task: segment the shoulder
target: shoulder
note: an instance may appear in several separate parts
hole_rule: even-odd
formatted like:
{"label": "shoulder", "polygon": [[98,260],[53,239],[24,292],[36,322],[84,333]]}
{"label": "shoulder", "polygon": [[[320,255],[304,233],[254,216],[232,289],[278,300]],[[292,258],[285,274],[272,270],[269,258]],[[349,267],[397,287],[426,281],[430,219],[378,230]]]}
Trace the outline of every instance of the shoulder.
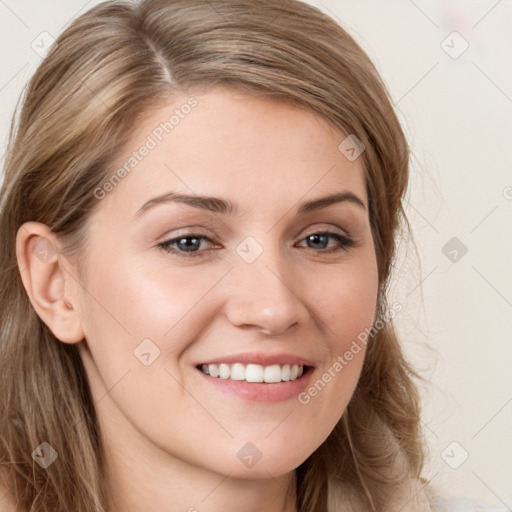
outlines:
{"label": "shoulder", "polygon": [[482,500],[476,500],[458,495],[450,495],[448,491],[442,487],[432,487],[426,479],[421,478],[417,480],[410,480],[406,488],[406,493],[401,496],[401,501],[404,505],[399,509],[403,512],[512,512],[512,509],[504,502],[497,500],[490,502],[486,502]]}
{"label": "shoulder", "polygon": [[446,484],[442,484],[432,485],[432,482],[423,477],[418,480],[418,484],[421,488],[418,493],[422,496],[423,502],[429,504],[425,509],[426,512],[512,512],[510,505],[512,503],[512,499],[508,501],[501,501],[497,498],[491,502],[478,499],[474,499],[459,495],[451,494]]}
{"label": "shoulder", "polygon": [[[394,497],[385,509],[385,512],[506,512],[512,512],[512,508],[497,500],[491,503],[459,496],[450,495],[446,488],[433,486],[424,478],[418,479],[409,479],[403,482]],[[329,480],[328,511],[334,511],[343,510],[349,512],[363,512],[367,510],[357,494],[341,482]]]}
{"label": "shoulder", "polygon": [[502,503],[492,503],[474,500],[464,497],[455,496],[453,497],[435,497],[431,499],[431,508],[432,512],[512,512],[512,510],[506,505]]}

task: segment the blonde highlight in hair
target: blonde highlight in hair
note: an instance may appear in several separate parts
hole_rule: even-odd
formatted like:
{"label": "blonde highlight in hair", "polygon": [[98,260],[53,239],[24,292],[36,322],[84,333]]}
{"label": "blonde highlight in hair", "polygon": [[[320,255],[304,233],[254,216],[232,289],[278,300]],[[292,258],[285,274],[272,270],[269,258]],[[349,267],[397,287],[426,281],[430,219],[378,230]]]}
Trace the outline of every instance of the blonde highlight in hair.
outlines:
{"label": "blonde highlight in hair", "polygon": [[[380,291],[377,319],[387,313],[386,292],[395,250],[395,238],[405,218],[401,201],[408,184],[409,148],[385,88],[372,62],[346,31],[321,11],[297,0],[146,0],[104,2],[79,17],[66,29],[30,81],[11,131],[1,195],[0,228],[4,241],[0,249],[0,470],[20,512],[109,512],[109,489],[105,480],[103,446],[89,386],[77,346],[59,342],[33,310],[21,280],[15,252],[16,232],[25,221],[44,222],[64,243],[64,253],[79,263],[87,243],[87,220],[99,203],[92,192],[111,175],[138,119],[179,93],[220,85],[296,103],[319,114],[343,135],[353,134],[366,145],[363,157],[370,210],[370,220],[378,264]],[[349,501],[361,509],[381,512],[390,508],[399,487],[419,478],[424,464],[424,443],[420,427],[420,401],[413,378],[420,378],[405,359],[391,321],[370,338],[360,379],[346,411],[326,441],[297,469],[297,505],[301,512],[347,511]],[[44,440],[59,453],[59,463],[42,470],[30,454]]]}

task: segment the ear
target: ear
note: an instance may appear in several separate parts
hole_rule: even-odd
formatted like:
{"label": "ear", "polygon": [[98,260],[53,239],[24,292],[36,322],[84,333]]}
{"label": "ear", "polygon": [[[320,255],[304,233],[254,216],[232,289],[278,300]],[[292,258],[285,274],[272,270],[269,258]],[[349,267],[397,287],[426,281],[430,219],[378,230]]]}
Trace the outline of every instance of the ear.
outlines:
{"label": "ear", "polygon": [[68,270],[67,260],[59,254],[60,244],[57,238],[46,225],[35,222],[27,222],[18,229],[16,240],[16,255],[22,281],[31,303],[37,314],[59,340],[65,343],[76,343],[84,340],[84,333],[81,325],[78,305],[78,297],[73,295],[73,290],[77,290],[76,283]]}

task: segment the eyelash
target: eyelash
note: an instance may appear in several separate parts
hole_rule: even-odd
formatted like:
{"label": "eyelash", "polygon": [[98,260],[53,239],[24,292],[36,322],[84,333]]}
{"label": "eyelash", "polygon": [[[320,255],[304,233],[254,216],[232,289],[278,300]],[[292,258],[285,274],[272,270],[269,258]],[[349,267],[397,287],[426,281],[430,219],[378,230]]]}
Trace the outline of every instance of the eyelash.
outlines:
{"label": "eyelash", "polygon": [[[167,253],[175,254],[180,257],[191,258],[201,256],[206,251],[183,251],[172,248],[171,245],[185,239],[196,239],[202,241],[206,241],[213,243],[211,239],[203,235],[195,234],[191,233],[167,240],[157,245]],[[336,232],[322,231],[309,234],[304,238],[301,241],[305,240],[313,236],[327,236],[336,239],[340,244],[340,246],[329,249],[322,249],[315,251],[324,254],[331,254],[341,250],[346,251],[355,245],[355,241],[349,237]],[[314,250],[314,248],[308,248]]]}

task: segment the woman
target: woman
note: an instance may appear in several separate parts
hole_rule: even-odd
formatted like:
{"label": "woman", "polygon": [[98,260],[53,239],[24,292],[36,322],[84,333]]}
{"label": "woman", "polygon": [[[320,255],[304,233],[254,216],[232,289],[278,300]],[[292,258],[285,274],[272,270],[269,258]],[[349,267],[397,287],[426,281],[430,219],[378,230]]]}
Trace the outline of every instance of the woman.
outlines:
{"label": "woman", "polygon": [[144,0],[140,3],[108,1],[83,14],[62,34],[30,82],[12,134],[4,172],[0,224],[4,242],[1,251],[1,460],[4,509],[21,511],[262,510],[273,512],[432,510],[433,492],[422,475],[425,448],[420,426],[420,404],[413,377],[419,377],[404,358],[392,324],[403,305],[385,301],[396,236],[405,218],[401,203],[408,181],[408,146],[380,78],[366,55],[343,29],[317,9],[297,1],[243,0]]}

